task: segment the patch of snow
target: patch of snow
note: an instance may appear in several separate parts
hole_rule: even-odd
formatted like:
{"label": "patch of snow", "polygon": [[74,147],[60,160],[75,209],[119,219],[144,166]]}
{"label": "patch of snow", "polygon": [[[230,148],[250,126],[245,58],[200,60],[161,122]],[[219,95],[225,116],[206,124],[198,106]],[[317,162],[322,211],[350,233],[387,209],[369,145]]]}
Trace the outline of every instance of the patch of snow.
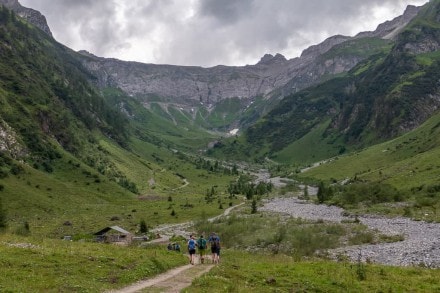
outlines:
{"label": "patch of snow", "polygon": [[236,135],[238,133],[239,129],[235,128],[237,129],[233,129],[228,132],[232,135]]}

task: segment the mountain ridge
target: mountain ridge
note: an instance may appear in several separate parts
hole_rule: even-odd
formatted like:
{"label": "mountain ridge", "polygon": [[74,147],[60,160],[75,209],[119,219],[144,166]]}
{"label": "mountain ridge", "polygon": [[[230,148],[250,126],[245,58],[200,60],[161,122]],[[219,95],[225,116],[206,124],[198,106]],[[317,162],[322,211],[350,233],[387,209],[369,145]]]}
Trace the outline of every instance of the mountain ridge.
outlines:
{"label": "mountain ridge", "polygon": [[52,33],[47,23],[45,16],[38,11],[30,8],[24,7],[20,4],[18,0],[0,0],[0,5],[4,5],[7,8],[14,11],[18,15],[34,25],[43,31],[50,36],[53,37]]}
{"label": "mountain ridge", "polygon": [[[367,38],[389,39],[415,16],[421,8],[409,5],[402,15],[378,25],[375,31],[359,33],[353,37],[335,35],[318,44],[305,49],[299,57],[287,59],[280,54],[265,54],[257,64],[242,66],[228,66],[220,65],[206,68],[198,66],[183,66],[160,64],[147,64],[130,61],[123,61],[113,58],[101,58],[85,51],[79,51],[80,61],[93,77],[91,81],[100,88],[119,88],[128,95],[136,98],[149,109],[156,101],[167,113],[169,108],[185,112],[190,117],[194,117],[193,123],[200,123],[194,118],[201,116],[206,123],[202,126],[211,129],[222,129],[228,131],[234,128],[247,127],[268,111],[272,105],[285,96],[326,80],[332,76],[346,73],[365,58],[381,49],[383,44],[376,48],[367,43],[363,48],[364,53],[360,55],[355,53],[346,54],[341,50],[339,55],[331,56],[327,53],[341,44]],[[17,0],[0,0],[0,2],[9,7],[47,33],[51,35],[44,16],[31,18],[26,15],[35,14],[34,10],[22,7]],[[234,117],[220,123],[211,121],[225,114],[217,110],[225,100],[238,99],[240,106],[235,111]],[[259,98],[267,100],[266,105],[259,104],[258,109],[254,102]],[[251,109],[254,113],[251,118],[243,118]]]}
{"label": "mountain ridge", "polygon": [[[119,88],[129,95],[137,97],[142,103],[147,104],[158,97],[167,105],[184,109],[188,113],[205,109],[213,109],[223,99],[239,98],[242,102],[241,112],[251,107],[256,98],[261,97],[268,99],[279,98],[321,82],[331,76],[347,72],[357,64],[369,55],[341,55],[323,60],[323,56],[336,46],[346,42],[368,38],[389,38],[390,34],[398,30],[416,16],[420,8],[413,6],[408,6],[403,15],[379,25],[375,31],[359,33],[355,37],[339,36],[330,37],[321,43],[310,47],[304,50],[300,57],[287,59],[280,54],[272,55],[267,53],[257,64],[242,66],[226,66],[220,65],[207,68],[195,66],[186,66],[146,64],[109,59],[83,54],[82,64],[96,77],[96,84],[101,88],[110,86]],[[231,128],[241,124],[239,115],[233,124],[223,126]],[[365,50],[372,49],[372,55],[375,49],[366,44]],[[267,110],[260,109],[261,115]]]}

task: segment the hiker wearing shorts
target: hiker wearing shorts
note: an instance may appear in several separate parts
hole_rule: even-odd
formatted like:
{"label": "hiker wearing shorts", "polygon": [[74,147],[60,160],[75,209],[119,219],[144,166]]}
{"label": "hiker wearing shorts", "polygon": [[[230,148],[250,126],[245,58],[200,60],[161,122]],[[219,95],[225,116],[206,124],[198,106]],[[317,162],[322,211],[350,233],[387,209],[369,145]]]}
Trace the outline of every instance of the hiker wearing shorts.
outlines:
{"label": "hiker wearing shorts", "polygon": [[204,256],[206,252],[207,242],[207,241],[202,234],[199,239],[197,241],[197,245],[200,258],[200,261],[203,265],[204,261]]}
{"label": "hiker wearing shorts", "polygon": [[218,235],[215,234],[217,233],[212,232],[211,235],[208,240],[210,244],[212,256],[212,261],[214,264],[218,264],[219,263],[220,247],[220,239]]}
{"label": "hiker wearing shorts", "polygon": [[188,242],[188,246],[189,258],[190,264],[194,265],[195,256],[197,243],[196,242],[193,235],[190,235],[190,238]]}

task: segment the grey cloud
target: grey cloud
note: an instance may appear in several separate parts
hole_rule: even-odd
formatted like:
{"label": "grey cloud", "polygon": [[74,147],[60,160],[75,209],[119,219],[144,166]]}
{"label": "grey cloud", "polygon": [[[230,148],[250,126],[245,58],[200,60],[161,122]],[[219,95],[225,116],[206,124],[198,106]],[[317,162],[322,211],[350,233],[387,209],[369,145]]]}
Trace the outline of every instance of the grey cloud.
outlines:
{"label": "grey cloud", "polygon": [[253,6],[254,0],[243,0],[239,1],[233,0],[225,0],[221,1],[215,0],[205,0],[201,2],[200,9],[199,11],[201,16],[210,16],[222,23],[230,25],[236,22],[241,18],[251,15],[253,11]]}
{"label": "grey cloud", "polygon": [[[307,47],[320,42],[326,37],[337,34],[353,35],[360,31],[354,30],[365,22],[371,21],[372,8],[396,5],[396,0],[335,0],[329,1],[307,0],[299,0],[295,1],[287,0],[268,1],[260,0],[249,1],[242,7],[235,7],[237,1],[203,1],[199,11],[200,15],[215,16],[214,20],[206,19],[196,21],[198,26],[203,26],[207,30],[194,29],[188,31],[184,38],[174,38],[175,45],[179,44],[186,48],[180,56],[173,56],[172,52],[166,59],[181,63],[192,59],[196,64],[202,59],[209,59],[209,55],[215,58],[231,61],[231,56],[254,56],[254,63],[265,53],[273,53],[289,51],[288,46],[296,46],[298,52]],[[191,54],[191,43],[196,43],[198,52],[195,56]],[[200,45],[201,40],[208,40],[212,43]],[[210,32],[215,33],[215,38],[205,36]],[[232,8],[236,9],[235,14],[231,12]],[[369,28],[374,29],[378,22]],[[409,1],[401,1],[398,3],[406,3]],[[234,25],[229,27],[231,21]],[[218,22],[223,22],[219,27]],[[286,56],[291,58],[296,56]]]}
{"label": "grey cloud", "polygon": [[428,1],[418,0],[241,0],[195,0],[191,1],[175,0],[138,0],[124,1],[124,6],[130,6],[122,15],[127,19],[122,24],[116,21],[116,15],[121,16],[118,7],[122,2],[115,0],[22,0],[23,5],[39,10],[46,16],[54,36],[65,44],[79,47],[84,46],[93,53],[102,56],[108,56],[124,49],[131,49],[141,46],[151,53],[148,60],[139,55],[131,57],[144,62],[211,66],[219,64],[238,64],[255,63],[266,53],[283,53],[288,58],[293,58],[308,46],[316,44],[335,34],[353,35],[367,27],[372,31],[379,23],[372,16],[373,9],[387,7],[393,10],[394,15],[381,21],[388,20],[402,13],[405,5],[412,3],[420,5]]}

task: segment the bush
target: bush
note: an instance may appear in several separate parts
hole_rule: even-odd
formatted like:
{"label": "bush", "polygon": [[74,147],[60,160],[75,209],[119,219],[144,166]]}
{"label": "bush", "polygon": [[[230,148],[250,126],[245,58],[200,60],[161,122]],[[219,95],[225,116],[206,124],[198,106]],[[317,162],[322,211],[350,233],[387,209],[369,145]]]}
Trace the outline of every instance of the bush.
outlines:
{"label": "bush", "polygon": [[22,166],[15,164],[13,164],[10,171],[13,175],[18,175],[24,172],[24,168]]}
{"label": "bush", "polygon": [[146,223],[144,219],[143,218],[140,222],[140,233],[148,233],[148,228]]}
{"label": "bush", "polygon": [[350,185],[343,187],[340,191],[336,200],[336,203],[342,205],[356,205],[362,202],[374,204],[388,202],[395,202],[403,200],[404,196],[402,192],[391,186],[386,184],[376,183],[355,183]]}
{"label": "bush", "polygon": [[29,223],[26,221],[25,221],[22,226],[18,227],[15,231],[15,234],[22,236],[26,236],[30,235],[30,230]]}
{"label": "bush", "polygon": [[7,227],[7,221],[6,212],[3,208],[2,202],[0,197],[0,229],[3,229]]}

